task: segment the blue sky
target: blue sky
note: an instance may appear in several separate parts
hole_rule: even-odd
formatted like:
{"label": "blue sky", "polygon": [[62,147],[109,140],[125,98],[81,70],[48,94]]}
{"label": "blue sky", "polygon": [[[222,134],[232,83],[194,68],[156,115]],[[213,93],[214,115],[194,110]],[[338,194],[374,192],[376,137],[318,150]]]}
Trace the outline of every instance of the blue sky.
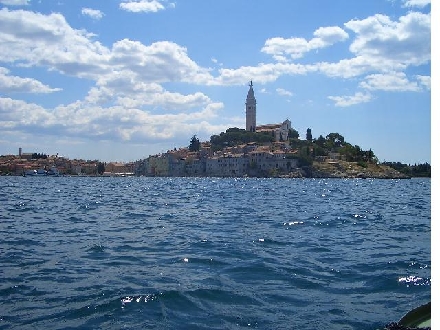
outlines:
{"label": "blue sky", "polygon": [[400,161],[408,164],[431,162],[431,0],[319,0],[315,1],[269,0],[176,1],[168,0],[78,0],[72,1],[0,0],[0,155],[17,154],[19,146],[26,152],[57,154],[71,158],[96,159],[103,161],[132,161],[188,145],[194,133],[202,142],[230,127],[245,127],[245,102],[249,81],[253,80],[257,106],[257,124],[279,123],[288,118],[303,140],[309,127],[314,138],[336,132],[344,136],[346,141],[365,150],[372,149],[380,161]]}

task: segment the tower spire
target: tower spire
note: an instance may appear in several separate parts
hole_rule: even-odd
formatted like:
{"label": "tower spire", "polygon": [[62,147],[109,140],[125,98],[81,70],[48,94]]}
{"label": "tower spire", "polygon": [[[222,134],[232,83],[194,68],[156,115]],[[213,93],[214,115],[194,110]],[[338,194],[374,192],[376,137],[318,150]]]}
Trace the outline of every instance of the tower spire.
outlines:
{"label": "tower spire", "polygon": [[246,103],[246,130],[248,131],[255,132],[256,126],[256,100],[254,95],[253,84],[252,79],[249,84],[249,89],[247,94]]}

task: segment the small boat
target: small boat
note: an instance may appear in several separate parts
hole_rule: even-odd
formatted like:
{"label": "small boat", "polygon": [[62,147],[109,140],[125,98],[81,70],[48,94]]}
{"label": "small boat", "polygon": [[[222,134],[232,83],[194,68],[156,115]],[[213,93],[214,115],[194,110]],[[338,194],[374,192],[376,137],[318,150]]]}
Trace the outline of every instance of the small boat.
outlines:
{"label": "small boat", "polygon": [[59,176],[60,174],[58,169],[54,166],[52,166],[49,170],[43,169],[34,170],[36,169],[28,170],[26,170],[23,174],[23,176]]}
{"label": "small boat", "polygon": [[34,170],[27,170],[24,172],[24,176],[43,176],[47,175],[47,171],[44,169],[37,169],[39,170],[32,169]]}
{"label": "small boat", "polygon": [[422,329],[426,330],[431,329],[431,301],[425,304],[413,309],[403,316],[398,322],[394,322],[387,325],[384,330],[422,330]]}
{"label": "small boat", "polygon": [[54,166],[52,166],[46,173],[47,175],[58,176],[60,175],[58,174],[60,174],[58,169]]}
{"label": "small boat", "polygon": [[27,170],[24,172],[24,176],[33,176],[37,174],[37,171],[35,170]]}

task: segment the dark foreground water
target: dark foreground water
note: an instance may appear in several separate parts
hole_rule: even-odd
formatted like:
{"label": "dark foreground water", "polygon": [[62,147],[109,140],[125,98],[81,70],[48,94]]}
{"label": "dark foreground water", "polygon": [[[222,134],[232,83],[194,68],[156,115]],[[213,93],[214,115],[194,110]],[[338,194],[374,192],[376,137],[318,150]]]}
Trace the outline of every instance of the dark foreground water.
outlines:
{"label": "dark foreground water", "polygon": [[271,329],[376,329],[398,319],[410,309],[431,300],[431,236],[430,195],[431,183],[429,179],[394,180],[158,178],[0,177],[0,329],[231,329],[248,328]]}

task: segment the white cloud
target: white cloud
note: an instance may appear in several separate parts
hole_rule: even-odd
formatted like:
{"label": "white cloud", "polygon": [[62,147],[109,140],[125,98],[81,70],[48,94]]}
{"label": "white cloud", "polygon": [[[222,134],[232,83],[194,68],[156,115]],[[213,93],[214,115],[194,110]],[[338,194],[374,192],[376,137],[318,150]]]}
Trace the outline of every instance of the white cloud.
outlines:
{"label": "white cloud", "polygon": [[364,56],[371,62],[376,60],[398,66],[419,65],[429,63],[431,56],[431,15],[417,12],[409,12],[408,14],[399,18],[399,21],[393,21],[387,16],[379,14],[372,16],[362,20],[351,20],[345,24],[346,27],[356,33],[356,37],[349,49],[357,56]]}
{"label": "white cloud", "polygon": [[[331,77],[335,77],[350,78],[360,76],[368,72],[380,71],[381,70],[388,67],[394,67],[392,63],[382,62],[378,60],[364,56],[358,56],[353,58],[347,59],[343,59],[337,62],[332,63],[326,62],[321,62],[316,64],[315,67],[322,73],[326,75]],[[403,69],[403,65],[401,68]]]}
{"label": "white cloud", "polygon": [[288,56],[293,59],[301,58],[306,53],[312,50],[327,47],[333,44],[347,39],[348,35],[345,31],[338,27],[321,27],[314,32],[314,38],[309,41],[303,38],[286,38],[277,37],[266,40],[265,44],[261,50],[262,52],[273,56],[275,60],[284,62],[288,60]]}
{"label": "white cloud", "polygon": [[392,72],[394,73],[378,74],[373,74],[366,77],[364,81],[360,83],[360,87],[370,90],[395,91],[399,92],[408,91],[420,91],[420,87],[418,86],[417,82],[410,82],[406,77],[405,73],[401,72]]}
{"label": "white cloud", "polygon": [[99,10],[88,8],[82,8],[82,14],[88,16],[92,18],[92,19],[99,20],[104,16],[104,13]]}
{"label": "white cloud", "polygon": [[317,29],[314,33],[315,38],[311,39],[309,43],[310,45],[310,49],[315,49],[327,47],[339,42],[345,41],[350,36],[344,30],[336,26],[331,27],[321,27]]}
{"label": "white cloud", "polygon": [[272,55],[277,63],[261,63],[256,66],[243,66],[236,69],[223,68],[219,70],[220,76],[214,80],[217,84],[244,84],[251,76],[256,82],[263,83],[273,82],[283,75],[294,75],[318,72],[328,76],[346,78],[361,77],[367,74],[397,72],[406,70],[410,66],[429,64],[431,57],[431,15],[418,12],[410,12],[395,21],[384,15],[374,15],[361,20],[350,20],[344,26],[354,32],[354,39],[349,48],[354,55],[350,58],[344,58],[336,62],[321,62],[305,65],[289,62],[289,58],[299,58],[312,49],[319,49],[347,39],[349,34],[338,27],[319,28],[314,33],[315,38],[308,41],[303,38],[272,38],[267,40],[261,51],[268,54]]}
{"label": "white cloud", "polygon": [[206,83],[213,79],[208,70],[200,67],[192,60],[188,57],[186,48],[172,42],[166,41],[156,42],[148,46],[136,41],[125,39],[115,43],[111,51],[111,55],[109,61],[113,68],[129,69],[131,71],[136,72],[137,76],[143,80],[159,82],[174,81],[181,81],[199,84]]}
{"label": "white cloud", "polygon": [[[171,82],[211,85],[245,84],[251,76],[254,81],[262,84],[274,81],[283,75],[295,75],[318,72],[337,77],[355,77],[371,73],[360,86],[368,90],[379,90],[394,82],[401,82],[400,87],[413,86],[397,71],[431,61],[426,52],[430,45],[419,45],[416,35],[425,43],[430,27],[430,15],[411,13],[394,23],[388,18],[374,16],[365,20],[349,22],[347,27],[355,32],[355,40],[351,49],[355,57],[334,63],[323,62],[312,65],[297,64],[287,61],[314,49],[319,49],[347,39],[347,33],[338,27],[320,28],[315,31],[314,38],[308,41],[302,38],[282,39],[273,38],[266,41],[265,51],[277,60],[285,60],[274,63],[261,63],[255,66],[243,66],[236,69],[220,68],[218,77],[213,77],[209,68],[201,67],[189,57],[187,49],[173,42],[161,41],[146,45],[140,42],[127,39],[120,40],[108,47],[94,40],[94,35],[82,30],[74,30],[61,14],[44,15],[32,12],[1,9],[0,14],[0,62],[23,66],[43,68],[79,78],[86,78],[96,83],[83,100],[49,109],[33,104],[4,97],[0,99],[0,129],[9,130],[19,129],[30,135],[36,131],[59,136],[71,136],[102,140],[145,141],[156,139],[171,139],[176,135],[189,137],[196,131],[208,135],[236,125],[238,119],[225,119],[235,125],[221,124],[209,124],[209,120],[216,118],[224,106],[200,92],[185,94],[174,92],[171,86],[166,89],[161,84]],[[3,67],[0,71],[0,86],[4,90],[20,87],[22,91],[46,93],[58,90],[33,79],[16,77]],[[368,93],[357,93],[352,96],[330,96],[337,106],[347,106],[370,101],[372,96]],[[419,86],[430,86],[430,77],[418,76]],[[276,92],[289,96],[293,93],[279,88]],[[141,2],[124,2],[120,4],[129,4],[141,6]],[[400,53],[395,56],[392,47],[397,47]]]}
{"label": "white cloud", "polygon": [[351,78],[377,72],[384,73],[402,71],[406,70],[409,66],[417,66],[427,64],[431,61],[431,15],[417,12],[409,12],[407,15],[400,17],[398,21],[392,21],[388,16],[382,15],[374,15],[362,20],[351,20],[344,25],[356,34],[353,42],[350,46],[350,50],[355,56],[351,58],[343,59],[337,62],[321,62],[316,64],[316,68],[324,74],[333,77]]}
{"label": "white cloud", "polygon": [[308,72],[316,71],[317,67],[291,63],[262,63],[256,66],[244,66],[237,69],[227,69],[223,68],[219,70],[220,75],[212,84],[230,85],[237,84],[237,85],[246,83],[251,76],[254,81],[262,84],[274,81],[283,75],[290,75],[305,74]]}
{"label": "white cloud", "polygon": [[420,75],[416,76],[419,81],[420,85],[421,85],[427,89],[428,90],[432,89],[431,88],[431,77],[429,76],[425,76]]}
{"label": "white cloud", "polygon": [[[225,129],[225,124],[208,124],[209,120],[216,118],[223,107],[222,103],[212,101],[209,97],[200,92],[191,93],[186,95],[164,89],[161,84],[165,82],[185,82],[195,84],[213,83],[213,78],[207,69],[201,67],[188,56],[186,48],[172,42],[162,41],[146,46],[140,42],[126,39],[118,41],[108,48],[93,40],[94,36],[86,31],[72,29],[61,14],[44,15],[39,13],[1,9],[0,14],[0,62],[4,62],[29,67],[36,66],[80,78],[86,78],[96,83],[85,98],[69,104],[46,109],[38,105],[8,98],[0,98],[0,130],[11,132],[15,130],[31,135],[37,131],[47,135],[114,141],[170,139],[180,135],[187,138],[196,131],[203,135],[208,136],[219,129]],[[35,81],[8,75],[8,69],[3,68],[0,74],[9,86],[21,84],[22,91],[26,88],[34,92],[47,92],[56,90]]]}
{"label": "white cloud", "polygon": [[9,70],[3,67],[0,67],[0,90],[4,93],[49,93],[59,91],[62,89],[58,88],[51,88],[48,86],[43,84],[39,81],[31,78],[23,78],[9,75]]}
{"label": "white cloud", "polygon": [[[164,10],[165,8],[161,1],[157,0],[129,0],[131,1],[121,2],[120,4],[120,8],[126,11],[139,13],[137,12],[157,12],[160,10]],[[174,3],[170,7],[175,7]]]}
{"label": "white cloud", "polygon": [[28,5],[30,0],[0,0],[0,3],[6,5],[17,6]]}
{"label": "white cloud", "polygon": [[284,54],[288,55],[294,59],[302,57],[304,53],[309,51],[308,43],[306,39],[302,38],[291,38],[287,39],[279,37],[277,37],[266,40],[264,47],[260,50],[264,53],[271,55],[276,56],[276,59],[284,61],[288,59]]}
{"label": "white cloud", "polygon": [[127,108],[141,107],[147,105],[152,105],[156,107],[160,107],[161,110],[176,111],[182,112],[186,109],[189,109],[201,106],[205,104],[209,104],[211,101],[207,96],[202,93],[198,92],[194,94],[187,95],[183,95],[179,93],[173,93],[165,91],[165,92],[150,94],[147,95],[143,94],[138,94],[134,96],[126,93],[117,98],[117,104],[121,105]]}
{"label": "white cloud", "polygon": [[29,130],[33,130],[35,126],[39,126],[50,120],[50,114],[42,107],[35,104],[29,104],[23,101],[19,100],[14,100],[10,98],[6,98],[0,97],[0,126],[1,130],[7,131],[8,129],[27,126]]}
{"label": "white cloud", "polygon": [[[223,103],[211,103],[195,111],[186,113],[163,113],[155,114],[135,108],[129,108],[122,106],[113,106],[105,108],[98,106],[92,106],[79,101],[66,105],[61,105],[51,109],[46,109],[35,104],[27,103],[23,101],[0,97],[0,129],[5,132],[19,129],[22,133],[31,135],[37,132],[43,132],[49,136],[74,137],[84,139],[115,141],[141,141],[157,139],[162,140],[170,139],[177,135],[190,136],[196,130],[206,135],[212,134],[214,127],[222,127],[225,125],[214,125],[210,124],[205,120],[217,117],[217,112],[223,108]],[[204,123],[201,127],[200,121]]]}
{"label": "white cloud", "polygon": [[4,8],[0,12],[0,47],[2,51],[0,55],[0,61],[12,63],[18,62],[23,66],[38,66],[61,72],[70,75],[81,77],[94,77],[108,70],[107,57],[110,51],[98,42],[92,41],[93,35],[83,30],[72,29],[61,14],[53,13],[49,15],[20,10],[10,11]]}
{"label": "white cloud", "polygon": [[403,2],[403,7],[417,7],[422,8],[430,4],[431,4],[431,0],[402,0]]}
{"label": "white cloud", "polygon": [[0,52],[0,62],[19,62],[24,66],[38,66],[57,71],[68,75],[95,80],[111,79],[112,75],[125,71],[136,73],[136,77],[142,81],[153,82],[183,81],[199,84],[206,83],[213,80],[208,69],[202,68],[189,58],[186,48],[172,42],[162,41],[147,45],[127,39],[117,41],[110,49],[93,40],[94,35],[90,34],[85,31],[72,29],[61,14],[46,15],[25,11],[10,11],[3,8],[0,12],[0,48],[4,51]]}
{"label": "white cloud", "polygon": [[367,93],[356,92],[355,95],[349,96],[328,96],[329,99],[335,102],[335,106],[340,107],[346,107],[362,103],[364,103],[368,102],[372,99],[371,94]]}
{"label": "white cloud", "polygon": [[289,91],[282,88],[277,88],[276,91],[278,94],[278,95],[283,96],[293,96],[293,93]]}

